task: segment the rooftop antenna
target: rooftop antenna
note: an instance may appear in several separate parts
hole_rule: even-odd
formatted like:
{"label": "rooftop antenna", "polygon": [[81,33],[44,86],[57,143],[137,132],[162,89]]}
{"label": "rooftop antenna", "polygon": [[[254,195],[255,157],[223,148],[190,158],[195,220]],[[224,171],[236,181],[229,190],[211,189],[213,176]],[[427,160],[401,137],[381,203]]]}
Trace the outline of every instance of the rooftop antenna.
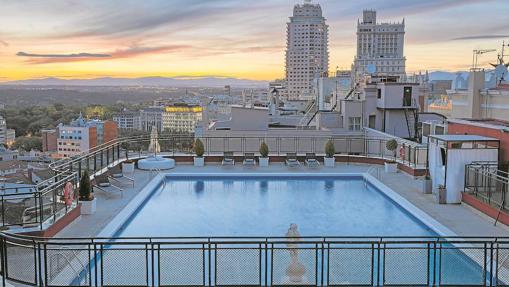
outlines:
{"label": "rooftop antenna", "polygon": [[496,52],[496,49],[475,49],[477,50],[473,50],[473,60],[472,69],[474,70],[478,69],[478,59],[480,55],[492,52]]}

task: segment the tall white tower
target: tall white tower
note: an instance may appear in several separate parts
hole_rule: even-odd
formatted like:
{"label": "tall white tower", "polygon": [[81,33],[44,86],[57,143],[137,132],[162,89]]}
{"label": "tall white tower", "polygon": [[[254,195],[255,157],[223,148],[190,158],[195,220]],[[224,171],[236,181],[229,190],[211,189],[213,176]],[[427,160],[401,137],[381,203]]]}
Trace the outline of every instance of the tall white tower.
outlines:
{"label": "tall white tower", "polygon": [[303,4],[294,5],[293,15],[287,25],[286,75],[287,87],[287,95],[290,100],[306,100],[313,99],[312,90],[312,83],[314,78],[320,76],[328,71],[329,54],[328,51],[328,27],[326,24],[326,20],[322,15],[322,10],[320,5],[311,3],[311,0],[305,0]]}
{"label": "tall white tower", "polygon": [[355,72],[356,76],[362,75],[367,73],[372,74],[398,76],[405,76],[405,68],[406,60],[404,56],[404,47],[405,25],[404,19],[401,23],[377,23],[377,18],[376,11],[372,10],[364,10],[362,22],[358,20],[357,37],[357,54],[354,60],[354,64],[353,68]]}

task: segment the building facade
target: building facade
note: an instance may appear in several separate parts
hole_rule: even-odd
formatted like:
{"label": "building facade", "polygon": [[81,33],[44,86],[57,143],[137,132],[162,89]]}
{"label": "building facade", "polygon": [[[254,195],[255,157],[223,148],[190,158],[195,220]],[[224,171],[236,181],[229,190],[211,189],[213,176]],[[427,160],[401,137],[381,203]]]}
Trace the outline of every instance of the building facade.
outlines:
{"label": "building facade", "polygon": [[328,71],[329,58],[328,45],[328,26],[325,19],[322,14],[322,10],[320,4],[313,4],[306,0],[304,4],[299,4],[294,7],[293,14],[287,26],[286,74],[287,94],[289,100],[308,100],[313,99],[312,90],[312,82],[314,78],[319,77]]}
{"label": "building facade", "polygon": [[357,54],[354,60],[353,69],[357,77],[366,74],[380,74],[395,75],[404,77],[406,72],[406,60],[404,56],[404,47],[405,25],[404,19],[401,23],[377,23],[377,15],[376,11],[370,10],[364,10],[362,21],[358,21],[357,30]]}
{"label": "building facade", "polygon": [[[58,135],[57,140],[57,151],[60,156],[65,157],[72,157],[96,147],[101,144],[106,143],[115,139],[118,137],[118,127],[116,123],[112,121],[90,120],[86,120],[80,114],[80,117],[72,122],[68,125],[60,124],[56,130]],[[51,142],[46,144],[50,146]]]}
{"label": "building facade", "polygon": [[162,124],[164,131],[168,131],[173,133],[184,134],[194,133],[195,129],[197,125],[202,119],[202,115],[203,109],[199,106],[191,106],[182,104],[184,105],[180,105],[166,106],[162,118],[163,123]]}
{"label": "building facade", "polygon": [[117,123],[119,129],[122,130],[141,130],[142,125],[141,123],[141,119],[140,112],[135,112],[125,111],[123,112],[113,116],[113,121]]}
{"label": "building facade", "polygon": [[164,110],[163,107],[151,107],[143,109],[140,112],[140,117],[141,129],[144,131],[151,131],[151,130],[154,125],[157,129],[159,133],[163,131],[163,114]]}
{"label": "building facade", "polygon": [[1,116],[0,117],[0,144],[3,144],[8,146],[12,145],[15,141],[15,130],[7,128],[7,124],[5,119]]}
{"label": "building facade", "polygon": [[45,152],[54,152],[58,150],[57,143],[57,139],[59,136],[57,129],[44,129],[46,130],[41,130],[42,148],[44,153]]}

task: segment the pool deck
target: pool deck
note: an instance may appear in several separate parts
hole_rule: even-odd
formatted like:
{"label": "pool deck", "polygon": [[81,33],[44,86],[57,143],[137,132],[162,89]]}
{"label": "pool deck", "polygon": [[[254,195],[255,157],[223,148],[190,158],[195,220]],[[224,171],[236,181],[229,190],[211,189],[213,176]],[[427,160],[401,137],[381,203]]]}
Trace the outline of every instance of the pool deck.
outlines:
{"label": "pool deck", "polygon": [[[290,169],[282,164],[276,163],[267,168],[235,166],[236,167],[224,167],[217,165],[208,165],[204,167],[197,168],[190,165],[179,165],[167,173],[223,173],[227,174],[248,173],[292,173],[296,174],[323,173],[364,173],[368,171],[373,176],[425,213],[433,218],[459,236],[470,236],[509,237],[509,227],[499,224],[493,226],[494,220],[465,204],[449,205],[440,205],[436,203],[432,195],[421,194],[421,181],[405,173],[388,174],[383,171],[384,167],[364,164],[337,164],[335,168],[328,168],[322,167],[315,169],[310,169],[304,166]],[[115,191],[108,193],[96,190],[95,195],[97,199],[97,212],[93,215],[83,215],[58,233],[55,237],[89,237],[96,236],[138,193],[156,174],[144,171],[136,170],[135,175],[135,188],[126,184],[122,193]],[[338,234],[338,236],[348,236],[351,234]]]}

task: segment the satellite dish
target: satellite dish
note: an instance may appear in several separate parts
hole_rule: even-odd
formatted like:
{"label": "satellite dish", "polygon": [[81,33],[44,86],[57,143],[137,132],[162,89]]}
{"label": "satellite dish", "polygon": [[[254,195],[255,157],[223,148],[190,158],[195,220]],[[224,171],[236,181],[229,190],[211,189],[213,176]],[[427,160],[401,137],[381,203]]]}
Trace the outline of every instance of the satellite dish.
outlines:
{"label": "satellite dish", "polygon": [[373,64],[368,64],[366,70],[369,74],[374,74],[376,71],[376,66]]}

